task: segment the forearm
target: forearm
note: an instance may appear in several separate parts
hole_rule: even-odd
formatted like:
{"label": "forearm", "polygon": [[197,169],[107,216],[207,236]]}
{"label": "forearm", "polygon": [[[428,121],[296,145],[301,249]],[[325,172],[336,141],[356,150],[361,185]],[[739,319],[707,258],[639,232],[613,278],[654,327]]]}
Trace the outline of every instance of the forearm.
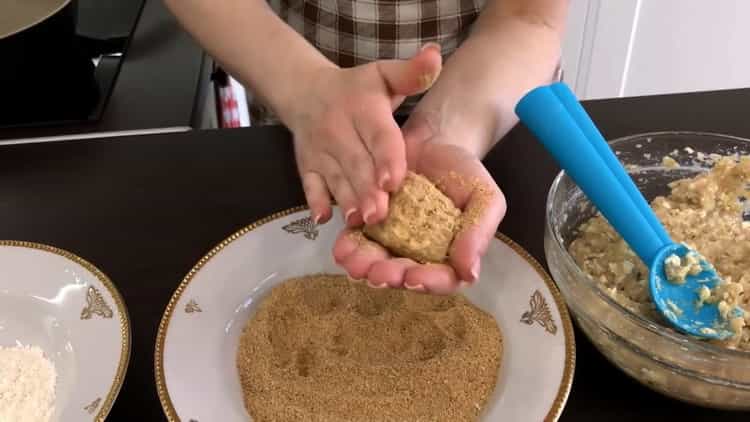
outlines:
{"label": "forearm", "polygon": [[281,115],[304,92],[308,76],[325,67],[336,67],[301,36],[278,17],[264,0],[165,0],[166,4],[186,29],[219,64]]}
{"label": "forearm", "polygon": [[522,4],[506,0],[497,0],[489,3],[475,24],[474,31],[446,63],[438,80],[416,108],[414,113],[424,115],[441,135],[442,141],[459,144],[478,156],[484,156],[488,150],[518,122],[513,108],[524,94],[535,87],[551,81],[559,62],[567,0],[521,0]]}

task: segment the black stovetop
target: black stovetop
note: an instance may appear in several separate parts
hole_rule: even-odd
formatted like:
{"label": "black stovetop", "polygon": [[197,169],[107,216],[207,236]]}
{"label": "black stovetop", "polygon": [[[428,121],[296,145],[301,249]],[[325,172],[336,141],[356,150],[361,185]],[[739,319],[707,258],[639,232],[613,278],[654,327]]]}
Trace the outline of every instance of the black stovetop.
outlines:
{"label": "black stovetop", "polygon": [[[15,109],[13,113],[6,113],[4,118],[0,118],[0,128],[37,127],[68,125],[95,122],[99,120],[106,106],[117,79],[120,68],[127,52],[127,48],[144,5],[145,0],[74,0],[77,14],[76,32],[83,49],[94,64],[93,77],[95,81],[95,94],[90,94],[91,89],[84,86],[72,86],[66,91],[76,93],[65,101],[36,94],[37,107],[27,105]],[[79,105],[85,96],[90,96],[81,112],[71,114],[70,109]],[[59,76],[55,67],[50,67],[49,78]],[[63,83],[76,84],[78,79],[67,77]],[[7,101],[4,106],[10,106]]]}

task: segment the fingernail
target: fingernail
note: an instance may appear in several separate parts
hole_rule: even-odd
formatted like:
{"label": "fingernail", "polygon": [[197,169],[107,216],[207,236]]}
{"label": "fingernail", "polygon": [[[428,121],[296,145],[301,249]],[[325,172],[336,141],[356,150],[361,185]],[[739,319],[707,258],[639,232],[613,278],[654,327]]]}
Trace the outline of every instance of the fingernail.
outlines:
{"label": "fingernail", "polygon": [[417,284],[411,285],[407,283],[404,283],[404,287],[409,290],[415,291],[419,291],[423,292],[426,291],[426,290],[423,284],[419,283]]}
{"label": "fingernail", "polygon": [[421,47],[420,51],[423,51],[427,49],[434,49],[438,51],[438,53],[441,49],[441,45],[435,42],[427,42]]}
{"label": "fingernail", "polygon": [[354,278],[347,274],[347,277],[348,281],[349,281],[356,284],[362,283],[364,280],[365,279],[360,279]]}
{"label": "fingernail", "polygon": [[313,217],[313,223],[318,226],[321,216],[320,214],[315,214]]}
{"label": "fingernail", "polygon": [[381,283],[377,284],[368,280],[367,283],[368,286],[375,289],[381,289],[387,287],[387,283]]}
{"label": "fingernail", "polygon": [[459,289],[463,289],[467,288],[471,286],[471,283],[465,281],[461,281],[459,284]]}
{"label": "fingernail", "polygon": [[370,218],[375,212],[375,210],[371,208],[368,208],[363,214],[363,219],[366,224],[370,224]]}
{"label": "fingernail", "polygon": [[472,281],[476,281],[478,279],[480,270],[480,263],[479,259],[477,259],[471,268],[470,273],[472,277]]}
{"label": "fingernail", "polygon": [[352,214],[353,214],[357,211],[356,208],[351,208],[345,212],[345,220],[348,225],[349,221],[349,220]]}
{"label": "fingernail", "polygon": [[381,176],[379,181],[379,185],[381,189],[385,189],[386,184],[387,184],[390,179],[390,176],[388,172],[384,172]]}

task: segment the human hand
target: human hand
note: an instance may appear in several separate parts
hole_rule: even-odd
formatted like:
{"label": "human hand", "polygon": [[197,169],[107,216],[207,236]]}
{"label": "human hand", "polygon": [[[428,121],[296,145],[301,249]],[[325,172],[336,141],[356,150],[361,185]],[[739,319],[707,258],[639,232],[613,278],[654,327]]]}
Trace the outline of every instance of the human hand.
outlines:
{"label": "human hand", "polygon": [[452,293],[459,287],[461,281],[472,283],[480,276],[481,260],[506,211],[505,197],[477,156],[458,144],[461,140],[451,139],[423,115],[413,115],[403,129],[407,150],[408,168],[432,180],[463,212],[464,224],[454,239],[449,252],[449,258],[445,264],[419,264],[409,259],[390,256],[388,251],[376,243],[353,235],[353,229],[345,229],[336,240],[333,252],[335,260],[355,279],[366,279],[372,287],[406,288],[440,294]]}
{"label": "human hand", "polygon": [[405,143],[400,129],[393,117],[393,112],[407,97],[425,91],[439,75],[442,64],[439,46],[428,44],[410,60],[383,60],[347,69],[331,67],[316,71],[307,79],[305,96],[289,100],[295,102],[294,106],[280,111],[280,117],[294,134],[295,155],[307,202],[316,223],[326,223],[331,217],[331,195],[341,208],[349,227],[381,221],[387,215],[388,195],[400,185],[406,175],[406,160]]}

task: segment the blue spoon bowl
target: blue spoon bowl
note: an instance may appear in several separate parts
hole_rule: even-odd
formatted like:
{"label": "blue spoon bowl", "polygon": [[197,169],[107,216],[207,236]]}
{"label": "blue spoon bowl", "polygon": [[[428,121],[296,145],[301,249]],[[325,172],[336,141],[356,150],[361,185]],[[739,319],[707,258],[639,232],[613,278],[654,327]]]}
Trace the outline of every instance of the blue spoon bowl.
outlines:
{"label": "blue spoon bowl", "polygon": [[[563,82],[533,89],[523,97],[516,107],[516,113],[521,121],[543,145],[645,264],[649,265],[649,285],[652,299],[660,313],[678,330],[697,337],[715,339],[725,339],[733,335],[728,318],[723,318],[716,303],[707,303],[700,300],[701,291],[712,290],[722,282],[715,269],[695,252],[673,241],[586,112],[570,89]],[[666,260],[673,263],[676,257],[680,262],[691,253],[700,259],[700,273],[687,275],[681,282],[668,281]],[[743,311],[735,307],[729,316],[742,315]]]}
{"label": "blue spoon bowl", "polygon": [[668,259],[673,256],[683,260],[690,254],[696,252],[681,244],[671,244],[659,250],[650,266],[649,279],[649,286],[652,298],[658,308],[666,319],[686,333],[695,336],[722,340],[732,337],[734,334],[729,325],[729,319],[733,317],[742,316],[743,312],[739,307],[729,312],[728,319],[722,316],[717,305],[706,303],[701,297],[701,292],[708,294],[720,284],[721,280],[711,264],[698,255],[700,272],[693,274],[686,274],[684,280],[678,283],[669,281],[665,267]]}

